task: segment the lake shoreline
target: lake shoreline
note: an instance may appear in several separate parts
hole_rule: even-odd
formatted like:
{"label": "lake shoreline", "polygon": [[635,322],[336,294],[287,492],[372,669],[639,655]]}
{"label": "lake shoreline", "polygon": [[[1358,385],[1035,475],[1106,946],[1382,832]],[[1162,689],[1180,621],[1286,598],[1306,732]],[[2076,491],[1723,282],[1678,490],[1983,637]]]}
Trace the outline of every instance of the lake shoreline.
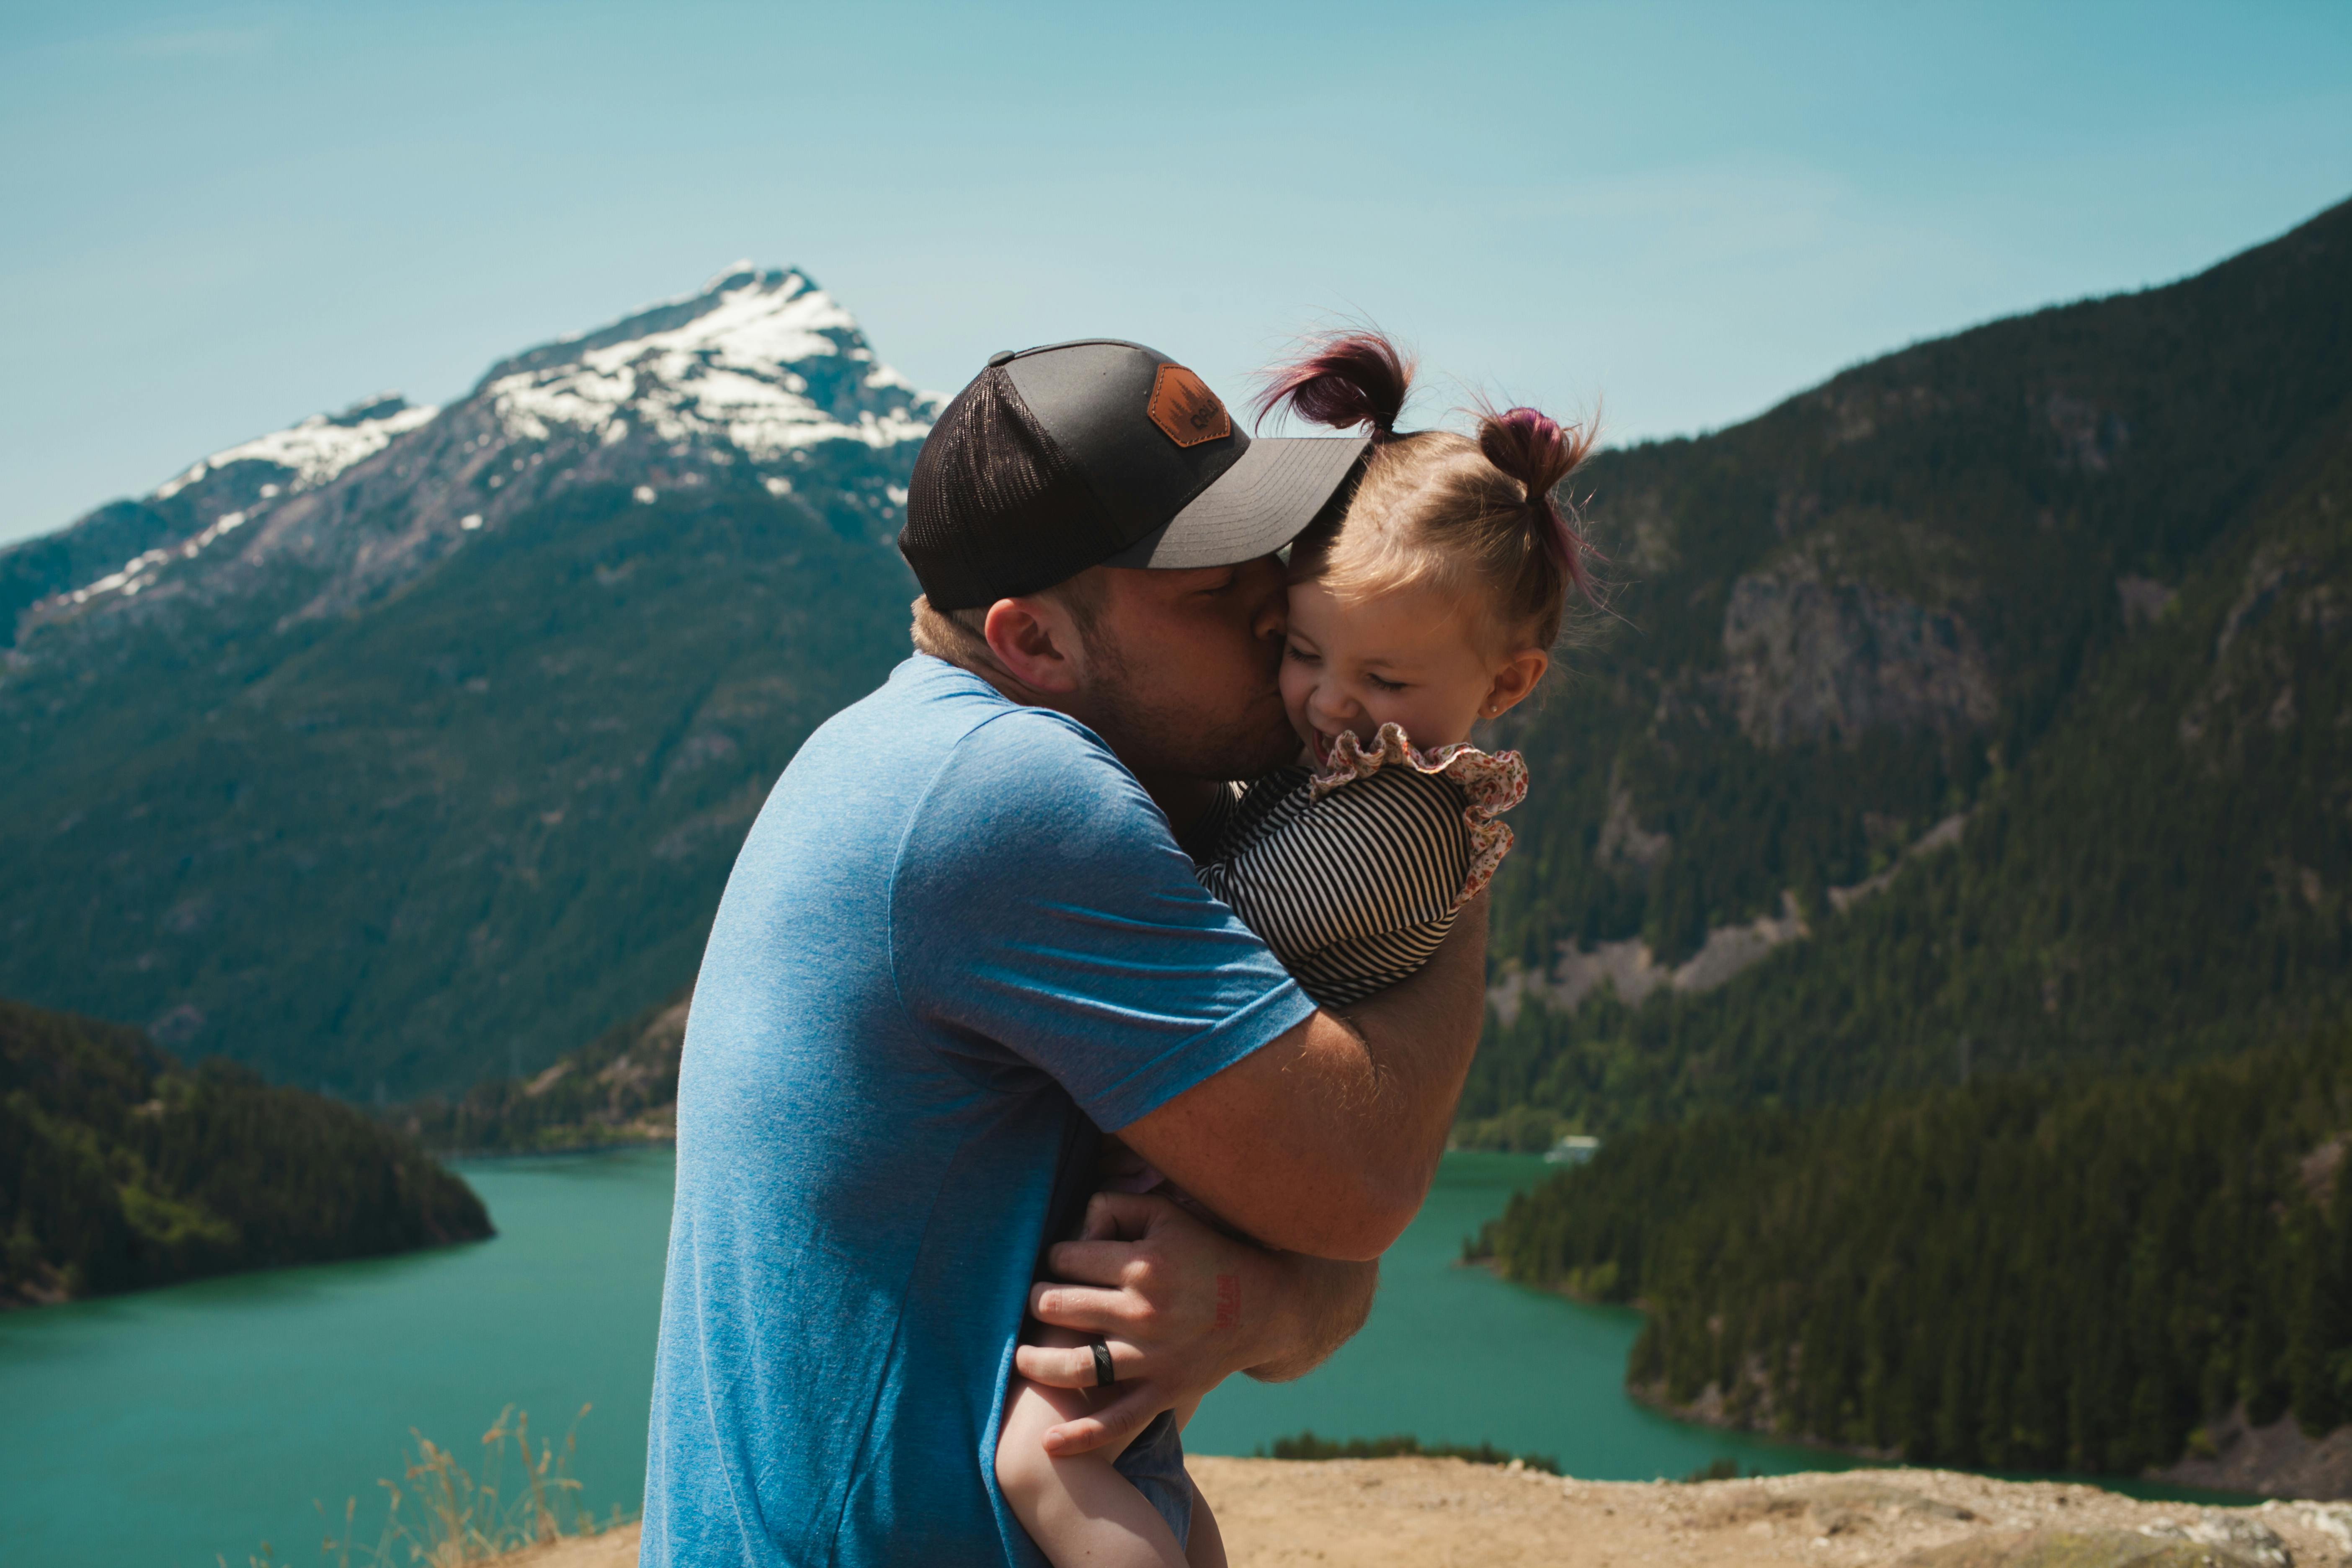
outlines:
{"label": "lake shoreline", "polygon": [[47,1268],[42,1280],[19,1281],[14,1293],[0,1292],[0,1317],[37,1313],[55,1308],[109,1302],[133,1301],[165,1292],[218,1281],[286,1274],[306,1269],[429,1256],[495,1241],[499,1235],[494,1226],[478,1234],[464,1235],[387,1250],[247,1264],[146,1283],[126,1289],[77,1294],[64,1289],[56,1269]]}
{"label": "lake shoreline", "polygon": [[[2221,1499],[2328,1501],[2352,1500],[2352,1423],[2315,1439],[2303,1433],[2290,1415],[2259,1427],[2251,1424],[2242,1405],[2200,1431],[2212,1452],[2197,1454],[2198,1440],[2175,1463],[2126,1475],[2089,1472],[2084,1478],[2088,1484],[2150,1485]],[[1876,1465],[1903,1466],[1906,1462],[1900,1451],[1847,1445],[1773,1431],[1765,1420],[1734,1418],[1727,1413],[1721,1389],[1710,1384],[1695,1401],[1679,1405],[1666,1396],[1662,1384],[1640,1384],[1628,1379],[1623,1385],[1628,1399],[1675,1422]],[[1510,1279],[1497,1258],[1464,1258],[1456,1267],[1482,1268],[1500,1281],[1555,1295],[1584,1306],[1618,1305],[1644,1311],[1643,1303],[1598,1303],[1577,1294],[1564,1283],[1535,1284]],[[1966,1471],[1996,1479],[2008,1479],[1996,1472]]]}
{"label": "lake shoreline", "polygon": [[614,1140],[593,1143],[537,1148],[498,1147],[465,1150],[427,1150],[431,1156],[446,1164],[501,1163],[646,1151],[676,1152],[675,1132],[663,1135]]}
{"label": "lake shoreline", "polygon": [[[640,1505],[661,1279],[674,1196],[674,1155],[633,1146],[593,1156],[505,1158],[465,1168],[499,1225],[497,1245],[245,1274],[0,1318],[0,1463],[28,1500],[11,1515],[11,1549],[43,1562],[241,1562],[260,1543],[317,1539],[313,1497],[336,1505],[402,1473],[402,1434],[421,1433],[478,1467],[474,1437],[506,1405],[531,1413],[534,1431],[556,1435],[587,1405],[576,1466],[582,1503],[599,1515]],[[1307,1428],[1339,1440],[1412,1432],[1426,1444],[1479,1445],[1557,1459],[1567,1473],[1647,1486],[1735,1459],[1746,1475],[1837,1470],[1838,1456],[1675,1421],[1625,1396],[1622,1375],[1639,1314],[1504,1284],[1458,1263],[1461,1243],[1541,1168],[1525,1156],[1449,1154],[1423,1214],[1388,1256],[1370,1321],[1313,1377],[1277,1385],[1235,1378],[1202,1404],[1186,1440],[1202,1463],[1240,1458]]]}

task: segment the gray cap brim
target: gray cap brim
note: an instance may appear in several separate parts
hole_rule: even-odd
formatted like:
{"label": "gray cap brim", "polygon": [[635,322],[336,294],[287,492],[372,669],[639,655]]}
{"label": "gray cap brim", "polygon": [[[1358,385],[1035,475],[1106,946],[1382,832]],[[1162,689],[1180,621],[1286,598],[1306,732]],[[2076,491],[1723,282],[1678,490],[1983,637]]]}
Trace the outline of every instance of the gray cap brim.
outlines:
{"label": "gray cap brim", "polygon": [[1313,521],[1351,473],[1371,443],[1363,437],[1257,437],[1240,458],[1164,527],[1103,562],[1108,565],[1171,570],[1232,564],[1272,553],[1289,542]]}

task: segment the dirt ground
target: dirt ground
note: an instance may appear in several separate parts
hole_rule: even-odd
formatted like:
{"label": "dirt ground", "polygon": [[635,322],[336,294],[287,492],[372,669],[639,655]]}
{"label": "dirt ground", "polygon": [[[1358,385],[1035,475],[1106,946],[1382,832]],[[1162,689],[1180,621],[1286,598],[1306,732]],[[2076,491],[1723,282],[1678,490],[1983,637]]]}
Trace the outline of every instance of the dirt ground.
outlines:
{"label": "dirt ground", "polygon": [[[2279,1502],[2230,1510],[2140,1502],[2085,1486],[2013,1483],[1934,1470],[1858,1471],[1694,1484],[1586,1482],[1454,1460],[1410,1458],[1309,1462],[1194,1458],[1192,1472],[1220,1518],[1234,1568],[1341,1564],[1370,1568],[1629,1568],[1633,1565],[1805,1564],[1826,1568],[1886,1564],[1915,1568],[2326,1568],[2352,1563],[2352,1505]],[[633,1568],[637,1537],[633,1526],[602,1538],[546,1548],[512,1560],[518,1568]]]}

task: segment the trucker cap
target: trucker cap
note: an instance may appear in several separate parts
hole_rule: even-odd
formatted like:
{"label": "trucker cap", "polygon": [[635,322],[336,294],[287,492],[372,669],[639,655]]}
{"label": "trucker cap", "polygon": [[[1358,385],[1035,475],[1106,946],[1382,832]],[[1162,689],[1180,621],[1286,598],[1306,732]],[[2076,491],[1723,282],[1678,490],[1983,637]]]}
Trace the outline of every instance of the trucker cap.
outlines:
{"label": "trucker cap", "polygon": [[916,460],[898,546],[936,610],[971,608],[1051,586],[1097,564],[1174,569],[1235,563],[1276,552],[1307,528],[1349,479],[1370,444],[1365,437],[1250,437],[1199,375],[1153,350],[1118,340],[1087,340],[992,354],[986,368],[943,409]]}

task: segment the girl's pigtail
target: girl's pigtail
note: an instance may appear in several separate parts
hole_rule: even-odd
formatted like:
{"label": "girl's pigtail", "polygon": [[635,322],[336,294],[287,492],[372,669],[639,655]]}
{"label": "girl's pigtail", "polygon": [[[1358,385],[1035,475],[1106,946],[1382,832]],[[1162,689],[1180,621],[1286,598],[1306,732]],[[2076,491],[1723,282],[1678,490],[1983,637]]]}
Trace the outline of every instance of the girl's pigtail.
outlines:
{"label": "girl's pigtail", "polygon": [[1495,468],[1525,487],[1526,523],[1543,552],[1551,559],[1570,584],[1590,599],[1593,591],[1584,560],[1590,547],[1552,497],[1553,489],[1583,462],[1593,446],[1593,433],[1582,426],[1563,426],[1538,410],[1522,406],[1497,413],[1488,409],[1481,416],[1477,437],[1479,448]]}
{"label": "girl's pigtail", "polygon": [[1338,429],[1368,427],[1375,441],[1392,437],[1413,377],[1414,363],[1378,331],[1360,331],[1311,338],[1299,357],[1260,373],[1264,386],[1252,401],[1259,423],[1277,408],[1286,408],[1308,422]]}

